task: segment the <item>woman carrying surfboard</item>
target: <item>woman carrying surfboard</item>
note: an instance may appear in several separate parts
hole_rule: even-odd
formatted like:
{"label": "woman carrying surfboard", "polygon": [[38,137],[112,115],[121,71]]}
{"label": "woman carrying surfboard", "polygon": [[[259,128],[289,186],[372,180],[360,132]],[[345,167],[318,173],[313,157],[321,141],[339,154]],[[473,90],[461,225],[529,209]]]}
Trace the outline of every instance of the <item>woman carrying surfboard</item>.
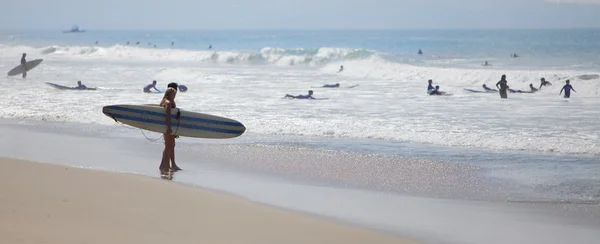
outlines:
{"label": "woman carrying surfboard", "polygon": [[182,170],[175,164],[175,137],[172,133],[171,122],[171,109],[176,108],[176,104],[174,100],[177,92],[177,83],[170,83],[159,105],[165,109],[165,122],[167,127],[167,131],[162,135],[164,136],[165,148],[163,152],[162,160],[159,169],[162,171],[172,170],[173,171]]}

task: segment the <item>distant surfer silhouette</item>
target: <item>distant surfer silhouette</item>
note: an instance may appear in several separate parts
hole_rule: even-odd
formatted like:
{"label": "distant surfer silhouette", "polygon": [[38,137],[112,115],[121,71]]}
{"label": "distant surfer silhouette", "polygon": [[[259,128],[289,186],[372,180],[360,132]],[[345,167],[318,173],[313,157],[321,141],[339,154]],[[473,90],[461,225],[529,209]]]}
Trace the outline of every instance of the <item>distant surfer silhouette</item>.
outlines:
{"label": "distant surfer silhouette", "polygon": [[86,89],[88,88],[84,85],[83,85],[81,81],[77,81],[77,87],[74,88],[79,89]]}
{"label": "distant surfer silhouette", "polygon": [[533,84],[530,84],[529,86],[531,90],[531,92],[536,92],[539,90],[537,89],[534,87],[533,88]]}
{"label": "distant surfer silhouette", "polygon": [[570,98],[570,92],[572,89],[575,93],[576,92],[570,84],[570,80],[566,80],[566,85],[564,85],[559,94],[560,96],[562,93],[564,89],[565,95],[564,93],[564,98]]}
{"label": "distant surfer silhouette", "polygon": [[313,92],[314,91],[310,90],[308,91],[308,95],[301,95],[295,96],[287,94],[286,94],[284,98],[288,98],[301,99],[315,99],[313,96],[312,98]]}
{"label": "distant surfer silhouette", "polygon": [[552,85],[552,83],[549,83],[551,82],[545,80],[545,78],[541,78],[540,85],[539,89],[540,89],[544,86]]}
{"label": "distant surfer silhouette", "polygon": [[508,84],[507,86],[506,75],[502,75],[501,79],[496,85],[496,86],[499,90],[499,91],[501,98],[506,99],[507,97],[507,91],[509,88]]}
{"label": "distant surfer silhouette", "polygon": [[489,61],[485,61],[483,65],[484,66],[489,66],[491,65],[487,62]]}
{"label": "distant surfer silhouette", "polygon": [[421,49],[419,49],[418,52],[419,55],[422,55],[423,53]]}
{"label": "distant surfer silhouette", "polygon": [[26,53],[23,53],[20,62],[24,69],[24,71],[22,75],[22,78],[25,78],[27,76],[27,72],[25,71],[27,71],[26,60]]}
{"label": "distant surfer silhouette", "polygon": [[321,86],[324,88],[339,88],[340,86],[340,84],[338,83],[334,84],[328,84]]}
{"label": "distant surfer silhouette", "polygon": [[212,45],[209,45],[208,49],[212,49]]}
{"label": "distant surfer silhouette", "polygon": [[162,92],[156,88],[157,81],[155,80],[153,80],[152,84],[149,84],[144,87],[143,90],[146,93],[150,93],[152,88],[158,92]]}
{"label": "distant surfer silhouette", "polygon": [[339,71],[336,73],[339,73],[343,71],[344,70],[344,66],[342,65],[341,64]]}
{"label": "distant surfer silhouette", "polygon": [[439,86],[435,86],[435,89],[430,92],[429,95],[444,95],[447,93],[439,91],[440,86],[439,88]]}
{"label": "distant surfer silhouette", "polygon": [[499,90],[492,89],[486,86],[488,85],[484,84],[482,86],[484,90],[489,91],[497,91]]}

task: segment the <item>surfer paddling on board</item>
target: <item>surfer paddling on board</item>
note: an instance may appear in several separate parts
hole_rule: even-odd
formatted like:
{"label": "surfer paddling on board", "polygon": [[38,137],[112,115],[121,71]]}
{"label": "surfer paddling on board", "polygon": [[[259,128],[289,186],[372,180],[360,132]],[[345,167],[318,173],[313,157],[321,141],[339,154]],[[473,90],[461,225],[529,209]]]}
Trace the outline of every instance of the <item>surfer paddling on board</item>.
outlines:
{"label": "surfer paddling on board", "polygon": [[509,88],[508,84],[507,86],[506,75],[502,75],[501,79],[496,85],[496,86],[499,90],[499,91],[501,98],[506,99],[507,97],[507,91]]}
{"label": "surfer paddling on board", "polygon": [[539,89],[540,89],[544,86],[547,86],[552,85],[550,82],[545,80],[545,78],[541,78],[540,85]]}
{"label": "surfer paddling on board", "polygon": [[430,92],[429,91],[429,95],[444,95],[447,93],[439,91],[440,86],[439,88],[439,86],[435,86],[435,89]]}
{"label": "surfer paddling on board", "polygon": [[486,86],[486,84],[483,84],[482,86],[484,90],[489,91],[497,91],[499,90],[492,89]]}
{"label": "surfer paddling on board", "polygon": [[20,61],[21,65],[24,67],[24,71],[22,75],[22,78],[25,78],[27,75],[27,71],[26,73],[27,69],[26,62],[25,56],[26,58],[26,53],[24,53],[23,52],[22,57]]}
{"label": "surfer paddling on board", "polygon": [[572,89],[575,93],[576,92],[570,84],[570,80],[566,80],[566,85],[564,85],[559,94],[560,95],[561,95],[563,90],[565,91],[564,98],[570,98],[570,92]]}
{"label": "surfer paddling on board", "polygon": [[78,86],[74,88],[78,89],[86,89],[88,88],[84,85],[83,85],[81,81],[77,81],[77,84]]}
{"label": "surfer paddling on board", "polygon": [[166,171],[168,170],[175,171],[182,170],[175,164],[175,140],[176,136],[172,135],[173,132],[171,124],[171,110],[176,108],[176,104],[174,100],[177,92],[178,83],[170,83],[167,88],[161,101],[159,105],[165,109],[165,120],[167,131],[163,134],[165,146],[163,153],[162,160],[159,169],[162,171]]}
{"label": "surfer paddling on board", "polygon": [[310,90],[308,91],[308,95],[301,95],[295,96],[287,94],[286,95],[284,98],[288,98],[301,99],[315,99],[313,96],[312,98],[313,92],[314,91]]}
{"label": "surfer paddling on board", "polygon": [[143,91],[146,93],[150,93],[151,91],[150,89],[154,88],[157,92],[159,92],[161,91],[156,88],[157,81],[155,80],[153,80],[152,84],[149,84],[143,88]]}
{"label": "surfer paddling on board", "polygon": [[334,84],[328,84],[321,86],[324,88],[339,88],[340,86],[340,84],[338,83]]}
{"label": "surfer paddling on board", "polygon": [[531,85],[529,86],[531,90],[531,92],[536,92],[539,90],[537,88],[533,87],[533,84],[529,84]]}

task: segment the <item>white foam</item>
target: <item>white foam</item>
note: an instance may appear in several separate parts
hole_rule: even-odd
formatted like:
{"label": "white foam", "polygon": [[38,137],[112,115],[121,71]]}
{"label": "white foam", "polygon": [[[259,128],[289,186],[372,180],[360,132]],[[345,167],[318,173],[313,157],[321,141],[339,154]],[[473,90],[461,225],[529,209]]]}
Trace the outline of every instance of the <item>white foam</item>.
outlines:
{"label": "white foam", "polygon": [[266,47],[262,49],[257,53],[238,51],[200,51],[176,49],[167,49],[145,48],[134,46],[120,45],[118,44],[110,47],[92,46],[49,46],[40,48],[36,48],[25,46],[14,46],[0,45],[0,58],[14,58],[25,52],[29,54],[29,57],[69,60],[79,59],[88,60],[133,61],[173,61],[180,62],[185,61],[223,63],[234,64],[234,63],[251,64],[262,63],[273,64],[281,66],[295,66],[299,65],[308,66],[315,66],[324,64],[331,61],[340,60],[361,58],[365,56],[375,55],[374,51],[358,49],[342,48],[330,48],[306,49],[300,48],[286,49],[274,47]]}
{"label": "white foam", "polygon": [[[120,46],[107,47],[48,47],[34,50],[46,50],[45,61],[28,75],[27,82],[18,77],[0,78],[1,83],[9,85],[0,86],[0,91],[11,104],[0,111],[0,117],[110,124],[115,123],[100,112],[103,105],[122,103],[157,103],[161,96],[141,93],[142,87],[156,79],[161,87],[172,81],[187,85],[190,91],[178,95],[178,105],[187,109],[231,117],[239,120],[247,126],[249,133],[285,135],[300,135],[345,138],[370,138],[454,146],[484,148],[495,150],[515,150],[587,154],[600,154],[600,125],[596,122],[600,114],[600,79],[583,80],[572,78],[572,85],[577,90],[568,101],[558,95],[564,80],[557,77],[576,77],[580,75],[599,73],[594,71],[505,70],[494,68],[466,69],[419,67],[390,62],[376,56],[360,59],[328,62],[318,69],[303,69],[287,68],[292,64],[314,62],[314,57],[346,57],[356,51],[337,49],[300,50],[286,49],[263,49],[262,54],[272,65],[212,65],[213,61],[220,63],[233,63],[243,60],[251,60],[254,56],[236,52],[217,52],[217,58],[209,51],[159,50]],[[509,100],[500,100],[498,94],[481,94],[465,92],[463,88],[478,89],[484,82],[492,88],[502,74],[506,74],[511,88],[525,90],[531,82],[537,87],[542,76],[554,83],[535,94],[509,94]],[[281,98],[286,94],[304,94],[313,86],[341,82],[342,89],[313,89],[316,97],[329,97],[327,101],[286,100]],[[26,47],[0,47],[0,65],[9,69],[16,65],[21,52],[30,50]],[[81,79],[87,86],[107,88],[94,92],[77,92],[56,90],[42,83],[74,84]],[[455,94],[451,98],[425,95],[428,78],[444,91]],[[197,59],[211,59],[209,63],[191,61]],[[346,68],[342,73],[336,73],[341,64]],[[301,60],[310,54],[313,61]],[[342,88],[357,84],[361,85],[351,89]],[[36,58],[35,53],[29,55],[31,59]],[[280,62],[287,67],[277,67]]]}

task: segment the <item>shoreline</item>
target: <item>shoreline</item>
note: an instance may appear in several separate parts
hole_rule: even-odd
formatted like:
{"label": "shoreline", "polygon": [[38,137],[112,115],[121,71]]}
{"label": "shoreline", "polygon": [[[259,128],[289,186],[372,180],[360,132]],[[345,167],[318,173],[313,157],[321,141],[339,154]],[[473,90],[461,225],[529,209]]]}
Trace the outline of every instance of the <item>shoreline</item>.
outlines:
{"label": "shoreline", "polygon": [[[191,187],[154,178],[70,167],[8,158],[0,158],[1,163],[5,169],[0,175],[1,184],[6,187],[3,191],[4,211],[0,211],[4,225],[0,230],[4,239],[12,243],[34,243],[41,240],[47,243],[106,243],[124,241],[130,242],[161,243],[172,241],[179,243],[196,243],[200,242],[219,243],[390,243],[411,244],[416,242],[387,233],[357,227],[272,207],[249,201],[240,197],[232,196],[196,187]],[[167,208],[167,216],[155,213]]]}
{"label": "shoreline", "polygon": [[[542,244],[565,243],[560,240],[582,243],[595,243],[600,234],[591,230],[600,226],[597,218],[600,206],[591,206],[554,204],[547,206],[532,204],[509,204],[501,202],[490,202],[439,198],[434,195],[421,197],[410,194],[387,192],[371,183],[394,187],[400,190],[411,188],[428,192],[443,192],[452,189],[458,190],[483,182],[467,180],[474,175],[449,165],[408,158],[390,161],[383,161],[374,155],[349,154],[341,152],[290,146],[254,146],[256,141],[216,144],[211,141],[193,141],[181,140],[178,144],[178,162],[184,170],[176,173],[171,182],[236,196],[255,203],[360,227],[377,230],[430,243],[487,243]],[[159,142],[149,142],[135,133],[125,133],[120,129],[111,128],[107,130],[93,126],[84,126],[68,123],[61,125],[43,122],[30,124],[14,123],[0,119],[0,151],[0,157],[15,158],[37,162],[158,178],[158,161],[163,145]],[[364,184],[368,189],[357,187],[347,183]],[[481,196],[493,193],[486,191],[474,191]],[[335,183],[319,179],[346,180]],[[529,230],[527,234],[521,233],[523,229]],[[507,234],[495,236],[498,232]],[[307,165],[307,157],[312,159]],[[549,231],[553,236],[546,236]],[[487,237],[496,236],[493,240]]]}

